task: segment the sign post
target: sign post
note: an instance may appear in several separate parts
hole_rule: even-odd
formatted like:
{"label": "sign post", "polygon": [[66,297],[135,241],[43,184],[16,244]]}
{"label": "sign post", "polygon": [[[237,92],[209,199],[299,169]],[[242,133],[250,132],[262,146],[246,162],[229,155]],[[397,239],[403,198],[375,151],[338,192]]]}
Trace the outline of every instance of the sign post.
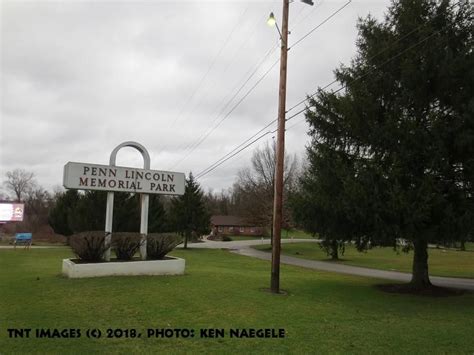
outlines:
{"label": "sign post", "polygon": [[[109,165],[101,165],[84,163],[68,162],[64,168],[63,186],[68,189],[75,189],[108,191],[107,196],[105,227],[105,242],[109,247],[105,254],[106,261],[110,261],[113,217],[114,191],[140,193],[141,213],[140,230],[141,240],[140,253],[142,261],[146,259],[146,237],[148,233],[148,222],[149,194],[184,195],[185,178],[184,173],[150,170],[150,157],[148,151],[140,143],[128,141],[117,146],[110,155]],[[131,147],[137,149],[142,155],[144,162],[144,169],[116,166],[116,156],[119,150],[124,147]]]}

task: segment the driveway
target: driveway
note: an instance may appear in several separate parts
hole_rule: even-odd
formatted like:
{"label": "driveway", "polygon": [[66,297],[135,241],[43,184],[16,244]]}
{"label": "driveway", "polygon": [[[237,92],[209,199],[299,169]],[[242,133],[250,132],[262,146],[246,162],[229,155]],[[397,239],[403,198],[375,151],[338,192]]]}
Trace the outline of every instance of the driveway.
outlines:
{"label": "driveway", "polygon": [[[407,273],[380,270],[346,265],[330,262],[318,261],[302,259],[288,256],[281,254],[280,263],[312,269],[373,278],[384,279],[395,281],[408,282],[411,280],[411,274]],[[190,243],[187,247],[194,248],[227,249],[236,254],[247,256],[269,261],[271,260],[271,254],[251,248],[252,245],[270,244],[270,240],[266,239],[264,240],[251,240],[226,242],[216,241],[206,241],[199,243]],[[431,282],[437,286],[449,287],[461,289],[474,290],[474,279],[444,277],[430,276]],[[309,242],[319,242],[315,239],[281,239],[282,244],[288,243]]]}
{"label": "driveway", "polygon": [[[203,242],[195,243],[188,243],[188,247],[193,248],[219,249],[240,250],[238,249],[248,248],[254,245],[270,245],[271,243],[270,239],[254,239],[252,240],[245,240],[224,242],[220,241],[216,241],[204,240]],[[282,239],[281,242],[282,244],[286,243],[307,242],[317,242],[320,240],[314,239]]]}

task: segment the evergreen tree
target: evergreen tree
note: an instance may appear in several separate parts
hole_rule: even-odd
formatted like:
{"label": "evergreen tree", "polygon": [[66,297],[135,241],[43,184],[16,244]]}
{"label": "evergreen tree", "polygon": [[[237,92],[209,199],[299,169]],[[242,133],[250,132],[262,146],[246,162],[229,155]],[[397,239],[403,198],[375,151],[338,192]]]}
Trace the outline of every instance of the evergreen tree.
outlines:
{"label": "evergreen tree", "polygon": [[184,236],[184,248],[187,248],[187,242],[190,240],[197,240],[198,236],[209,233],[210,231],[210,216],[207,210],[204,202],[203,193],[198,184],[190,172],[189,177],[186,180],[185,191],[184,195],[178,197],[173,199],[170,214],[170,219],[173,227],[176,231]]}
{"label": "evergreen tree", "polygon": [[167,232],[169,228],[166,213],[162,201],[162,197],[159,195],[150,195],[149,206],[149,218],[148,233],[158,233]]}
{"label": "evergreen tree", "polygon": [[107,193],[102,191],[89,190],[80,195],[80,197],[76,205],[68,219],[71,230],[75,233],[79,232],[104,230]]}
{"label": "evergreen tree", "polygon": [[71,220],[72,212],[76,207],[80,197],[77,190],[68,190],[62,193],[61,193],[56,196],[54,204],[49,214],[49,223],[55,232],[56,233],[68,236],[72,235],[74,232],[71,226]]}
{"label": "evergreen tree", "polygon": [[[105,226],[105,218],[107,193],[103,191],[87,191],[79,194],[78,190],[68,190],[57,196],[54,205],[49,214],[49,223],[56,233],[62,234],[68,236],[78,232],[97,230],[103,230]],[[139,232],[141,213],[140,195],[121,192],[114,192],[113,232]],[[168,225],[164,208],[159,195],[150,195],[149,206],[149,220],[148,233],[154,233],[167,231]]]}
{"label": "evergreen tree", "polygon": [[[393,2],[384,21],[380,23],[371,17],[359,22],[358,54],[348,67],[340,67],[334,74],[344,90],[337,92],[318,91],[306,113],[312,139],[308,152],[310,166],[302,180],[300,198],[296,203],[300,217],[314,222],[312,231],[321,233],[331,240],[354,237],[359,248],[375,245],[395,244],[398,238],[408,240],[414,249],[413,270],[410,286],[416,288],[430,287],[427,244],[452,240],[464,240],[473,233],[474,127],[474,78],[472,6],[467,2],[398,0]],[[301,206],[312,209],[309,216],[301,212]]]}
{"label": "evergreen tree", "polygon": [[[114,201],[113,224],[112,230],[116,232],[134,232],[138,233],[140,229],[140,195],[123,192],[114,192]],[[105,207],[100,212],[105,215]]]}
{"label": "evergreen tree", "polygon": [[356,225],[353,220],[353,209],[347,198],[347,177],[353,173],[351,162],[338,152],[329,149],[325,146],[318,146],[317,151],[313,146],[308,148],[308,155],[309,165],[300,179],[300,187],[291,195],[290,202],[295,220],[307,231],[323,240],[320,245],[333,260],[337,260],[340,252],[344,252],[344,243],[355,238],[357,234]]}

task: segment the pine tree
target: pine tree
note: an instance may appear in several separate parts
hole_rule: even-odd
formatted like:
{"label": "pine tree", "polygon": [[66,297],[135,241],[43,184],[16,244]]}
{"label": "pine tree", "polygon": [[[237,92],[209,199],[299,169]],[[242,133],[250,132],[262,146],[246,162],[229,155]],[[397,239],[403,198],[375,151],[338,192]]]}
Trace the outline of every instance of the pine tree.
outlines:
{"label": "pine tree", "polygon": [[188,241],[197,239],[201,235],[209,233],[210,229],[210,216],[207,210],[204,202],[203,193],[201,189],[191,173],[186,180],[185,191],[184,195],[174,198],[171,205],[170,218],[172,225],[176,231],[184,236],[184,248],[187,248]]}
{"label": "pine tree", "polygon": [[50,225],[56,233],[61,234],[65,236],[71,236],[74,232],[71,226],[71,218],[72,212],[76,206],[78,202],[80,197],[77,190],[68,190],[65,192],[61,193],[56,196],[53,207],[50,211],[48,220]]}
{"label": "pine tree", "polygon": [[168,231],[169,226],[168,225],[167,216],[162,201],[162,197],[159,195],[150,195],[149,206],[149,218],[148,233],[159,233]]}
{"label": "pine tree", "polygon": [[462,240],[473,234],[474,208],[473,193],[474,169],[474,68],[472,6],[466,2],[398,0],[393,2],[384,21],[380,23],[371,17],[359,22],[358,53],[349,67],[341,67],[335,71],[337,81],[345,88],[339,92],[319,92],[311,102],[306,114],[311,128],[312,143],[308,150],[310,166],[302,182],[299,204],[313,209],[307,220],[314,219],[314,231],[322,233],[331,240],[339,238],[354,238],[360,249],[370,245],[394,245],[399,237],[407,240],[414,250],[413,269],[411,287],[416,288],[430,287],[428,268],[428,243]]}

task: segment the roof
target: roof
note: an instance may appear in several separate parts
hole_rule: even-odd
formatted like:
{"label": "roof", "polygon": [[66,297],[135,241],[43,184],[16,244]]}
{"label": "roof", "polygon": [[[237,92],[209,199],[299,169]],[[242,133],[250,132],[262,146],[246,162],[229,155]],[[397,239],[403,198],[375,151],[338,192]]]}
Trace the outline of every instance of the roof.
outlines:
{"label": "roof", "polygon": [[251,224],[247,223],[244,219],[238,216],[215,215],[214,215],[212,216],[211,217],[211,224],[217,226],[251,226]]}

